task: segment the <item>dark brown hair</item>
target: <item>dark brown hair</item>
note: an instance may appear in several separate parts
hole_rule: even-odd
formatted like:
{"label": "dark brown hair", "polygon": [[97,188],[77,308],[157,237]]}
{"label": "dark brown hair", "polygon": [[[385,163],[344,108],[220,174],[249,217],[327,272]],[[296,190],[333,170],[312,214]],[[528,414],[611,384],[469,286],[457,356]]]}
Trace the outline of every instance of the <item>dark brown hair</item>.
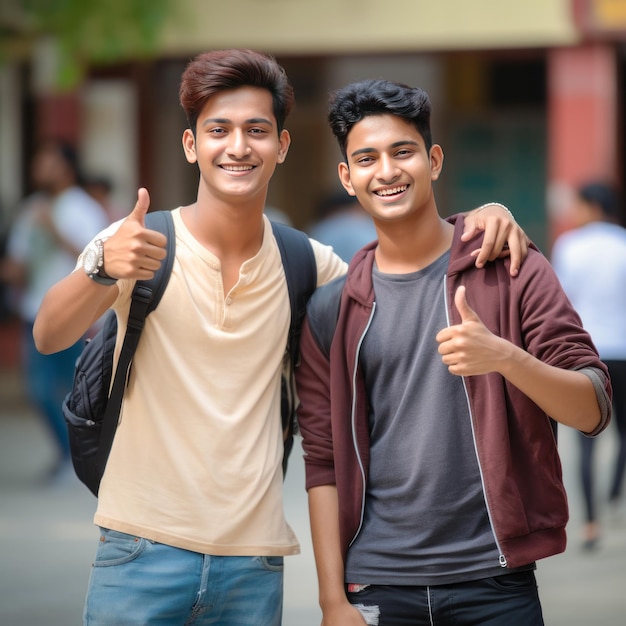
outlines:
{"label": "dark brown hair", "polygon": [[181,105],[185,112],[190,129],[195,133],[198,116],[209,98],[219,92],[244,86],[263,88],[270,92],[273,100],[273,110],[279,132],[283,129],[286,118],[292,108],[294,101],[293,89],[283,68],[270,55],[247,49],[230,49],[205,52],[197,56],[189,63],[182,76],[179,95]]}

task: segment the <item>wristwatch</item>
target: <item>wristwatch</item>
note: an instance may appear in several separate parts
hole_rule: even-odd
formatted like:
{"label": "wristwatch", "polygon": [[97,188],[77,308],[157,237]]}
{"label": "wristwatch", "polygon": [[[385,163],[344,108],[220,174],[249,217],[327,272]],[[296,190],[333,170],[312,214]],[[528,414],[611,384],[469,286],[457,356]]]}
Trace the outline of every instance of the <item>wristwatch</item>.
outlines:
{"label": "wristwatch", "polygon": [[103,244],[106,239],[96,239],[92,244],[88,246],[83,255],[82,266],[86,274],[96,283],[109,286],[116,283],[117,279],[106,276],[103,272],[104,256]]}

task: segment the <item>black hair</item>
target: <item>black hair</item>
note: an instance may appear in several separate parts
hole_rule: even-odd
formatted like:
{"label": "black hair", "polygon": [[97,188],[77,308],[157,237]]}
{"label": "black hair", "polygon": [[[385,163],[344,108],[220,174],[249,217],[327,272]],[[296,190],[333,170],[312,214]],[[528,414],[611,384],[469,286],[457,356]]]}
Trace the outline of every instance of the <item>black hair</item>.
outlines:
{"label": "black hair", "polygon": [[410,87],[405,84],[381,79],[371,79],[353,83],[335,91],[331,96],[328,115],[328,121],[345,160],[346,156],[347,137],[353,126],[367,116],[389,114],[400,117],[414,126],[423,138],[428,153],[433,144],[430,126],[431,103],[428,95],[423,89]]}
{"label": "black hair", "polygon": [[620,217],[620,205],[617,191],[611,185],[601,182],[591,182],[579,187],[578,194],[581,199],[589,204],[596,206],[600,209],[605,217],[615,220]]}
{"label": "black hair", "polygon": [[82,184],[84,180],[82,169],[81,169],[77,150],[73,144],[61,139],[57,139],[50,142],[51,147],[56,150],[66,164],[71,170],[77,184]]}

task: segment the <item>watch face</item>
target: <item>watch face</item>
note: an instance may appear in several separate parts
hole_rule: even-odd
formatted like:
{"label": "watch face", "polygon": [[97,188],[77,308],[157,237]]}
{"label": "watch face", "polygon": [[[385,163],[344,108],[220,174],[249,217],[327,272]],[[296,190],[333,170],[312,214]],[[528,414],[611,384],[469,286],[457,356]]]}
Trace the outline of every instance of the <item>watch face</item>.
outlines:
{"label": "watch face", "polygon": [[89,247],[85,252],[83,258],[83,268],[88,275],[95,273],[98,268],[98,254],[96,249]]}

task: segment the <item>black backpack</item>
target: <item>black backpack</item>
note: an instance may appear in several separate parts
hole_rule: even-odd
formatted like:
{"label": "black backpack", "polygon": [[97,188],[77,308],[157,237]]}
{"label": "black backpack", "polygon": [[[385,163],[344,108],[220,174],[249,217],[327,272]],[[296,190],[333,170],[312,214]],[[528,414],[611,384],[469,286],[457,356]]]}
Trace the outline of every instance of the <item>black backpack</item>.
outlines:
{"label": "black backpack", "polygon": [[[63,402],[63,411],[68,429],[72,461],[77,476],[96,497],[116,431],[124,392],[131,364],[147,315],[156,308],[167,285],[175,255],[175,235],[171,211],[159,211],[146,214],[146,227],[164,233],[167,238],[167,256],[153,278],[147,281],[137,281],[133,291],[127,328],[112,385],[113,361],[117,330],[117,319],[114,312],[108,313],[100,330],[85,346],[75,366],[73,386]],[[281,402],[281,414],[284,441],[283,472],[286,472],[288,458],[292,448],[296,422],[294,370],[299,354],[299,336],[308,300],[316,288],[317,272],[314,254],[307,235],[282,223],[272,222],[273,232],[280,250],[288,287],[291,310],[291,318],[287,346],[289,366],[282,377]]]}

